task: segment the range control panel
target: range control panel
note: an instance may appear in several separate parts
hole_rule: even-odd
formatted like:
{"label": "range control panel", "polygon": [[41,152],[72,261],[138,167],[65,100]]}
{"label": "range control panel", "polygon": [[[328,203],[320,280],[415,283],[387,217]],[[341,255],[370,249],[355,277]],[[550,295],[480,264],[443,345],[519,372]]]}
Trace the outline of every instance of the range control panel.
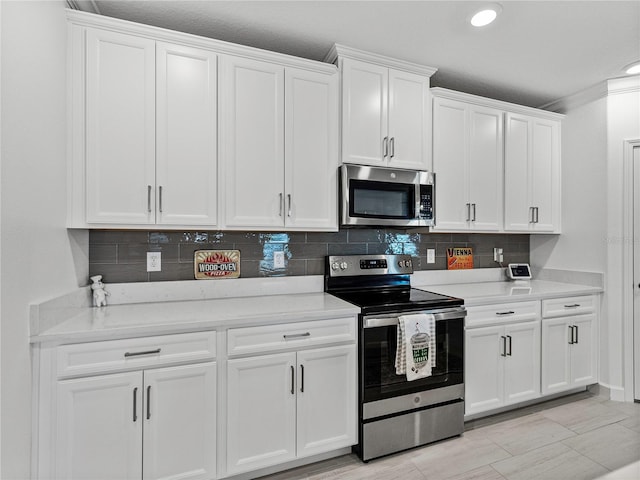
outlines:
{"label": "range control panel", "polygon": [[401,274],[409,274],[413,273],[413,268],[412,257],[409,255],[347,255],[345,256],[331,256],[327,257],[327,274],[332,277],[343,276],[378,275]]}

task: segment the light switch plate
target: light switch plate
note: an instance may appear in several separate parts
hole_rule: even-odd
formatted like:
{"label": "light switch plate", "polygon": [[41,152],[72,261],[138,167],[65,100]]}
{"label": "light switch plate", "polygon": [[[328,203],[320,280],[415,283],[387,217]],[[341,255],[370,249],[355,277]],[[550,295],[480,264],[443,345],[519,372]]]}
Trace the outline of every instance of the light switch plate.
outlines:
{"label": "light switch plate", "polygon": [[432,264],[435,263],[435,249],[427,249],[427,262],[428,264]]}
{"label": "light switch plate", "polygon": [[161,271],[161,252],[147,252],[147,272],[157,272]]}

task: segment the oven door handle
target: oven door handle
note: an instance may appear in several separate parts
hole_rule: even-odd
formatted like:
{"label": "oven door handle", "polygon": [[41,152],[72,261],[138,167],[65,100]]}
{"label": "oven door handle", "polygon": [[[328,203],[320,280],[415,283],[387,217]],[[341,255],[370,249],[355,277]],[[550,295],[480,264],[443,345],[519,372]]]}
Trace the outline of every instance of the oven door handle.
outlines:
{"label": "oven door handle", "polygon": [[[363,323],[364,328],[371,328],[391,326],[398,324],[398,317],[403,314],[397,314],[392,316],[387,315],[375,316],[369,316],[364,318]],[[406,312],[407,315],[412,314],[433,314],[435,321],[451,320],[449,319],[464,318],[467,314],[467,310],[463,309],[454,309],[446,311],[430,311]]]}

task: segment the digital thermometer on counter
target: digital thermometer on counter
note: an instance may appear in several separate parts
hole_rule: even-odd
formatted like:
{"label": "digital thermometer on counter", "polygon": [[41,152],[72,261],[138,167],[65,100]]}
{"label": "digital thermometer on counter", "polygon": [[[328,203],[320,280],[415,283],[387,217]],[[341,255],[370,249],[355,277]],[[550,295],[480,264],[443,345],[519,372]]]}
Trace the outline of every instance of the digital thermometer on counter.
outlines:
{"label": "digital thermometer on counter", "polygon": [[529,280],[532,278],[531,271],[529,264],[508,264],[507,273],[508,277],[512,280]]}

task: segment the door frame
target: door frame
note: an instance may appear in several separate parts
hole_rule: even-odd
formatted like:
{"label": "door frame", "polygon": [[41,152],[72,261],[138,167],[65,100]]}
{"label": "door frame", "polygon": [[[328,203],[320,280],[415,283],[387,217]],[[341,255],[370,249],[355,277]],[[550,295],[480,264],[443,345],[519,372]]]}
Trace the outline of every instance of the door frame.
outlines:
{"label": "door frame", "polygon": [[623,374],[624,384],[624,400],[630,402],[634,401],[635,383],[636,378],[640,383],[640,360],[637,365],[634,356],[634,292],[635,288],[634,277],[634,170],[634,148],[640,148],[640,139],[625,139],[623,147],[624,176],[623,187],[623,237],[622,292],[623,304],[622,309],[623,317],[622,322],[624,355],[623,360],[624,370]]}

